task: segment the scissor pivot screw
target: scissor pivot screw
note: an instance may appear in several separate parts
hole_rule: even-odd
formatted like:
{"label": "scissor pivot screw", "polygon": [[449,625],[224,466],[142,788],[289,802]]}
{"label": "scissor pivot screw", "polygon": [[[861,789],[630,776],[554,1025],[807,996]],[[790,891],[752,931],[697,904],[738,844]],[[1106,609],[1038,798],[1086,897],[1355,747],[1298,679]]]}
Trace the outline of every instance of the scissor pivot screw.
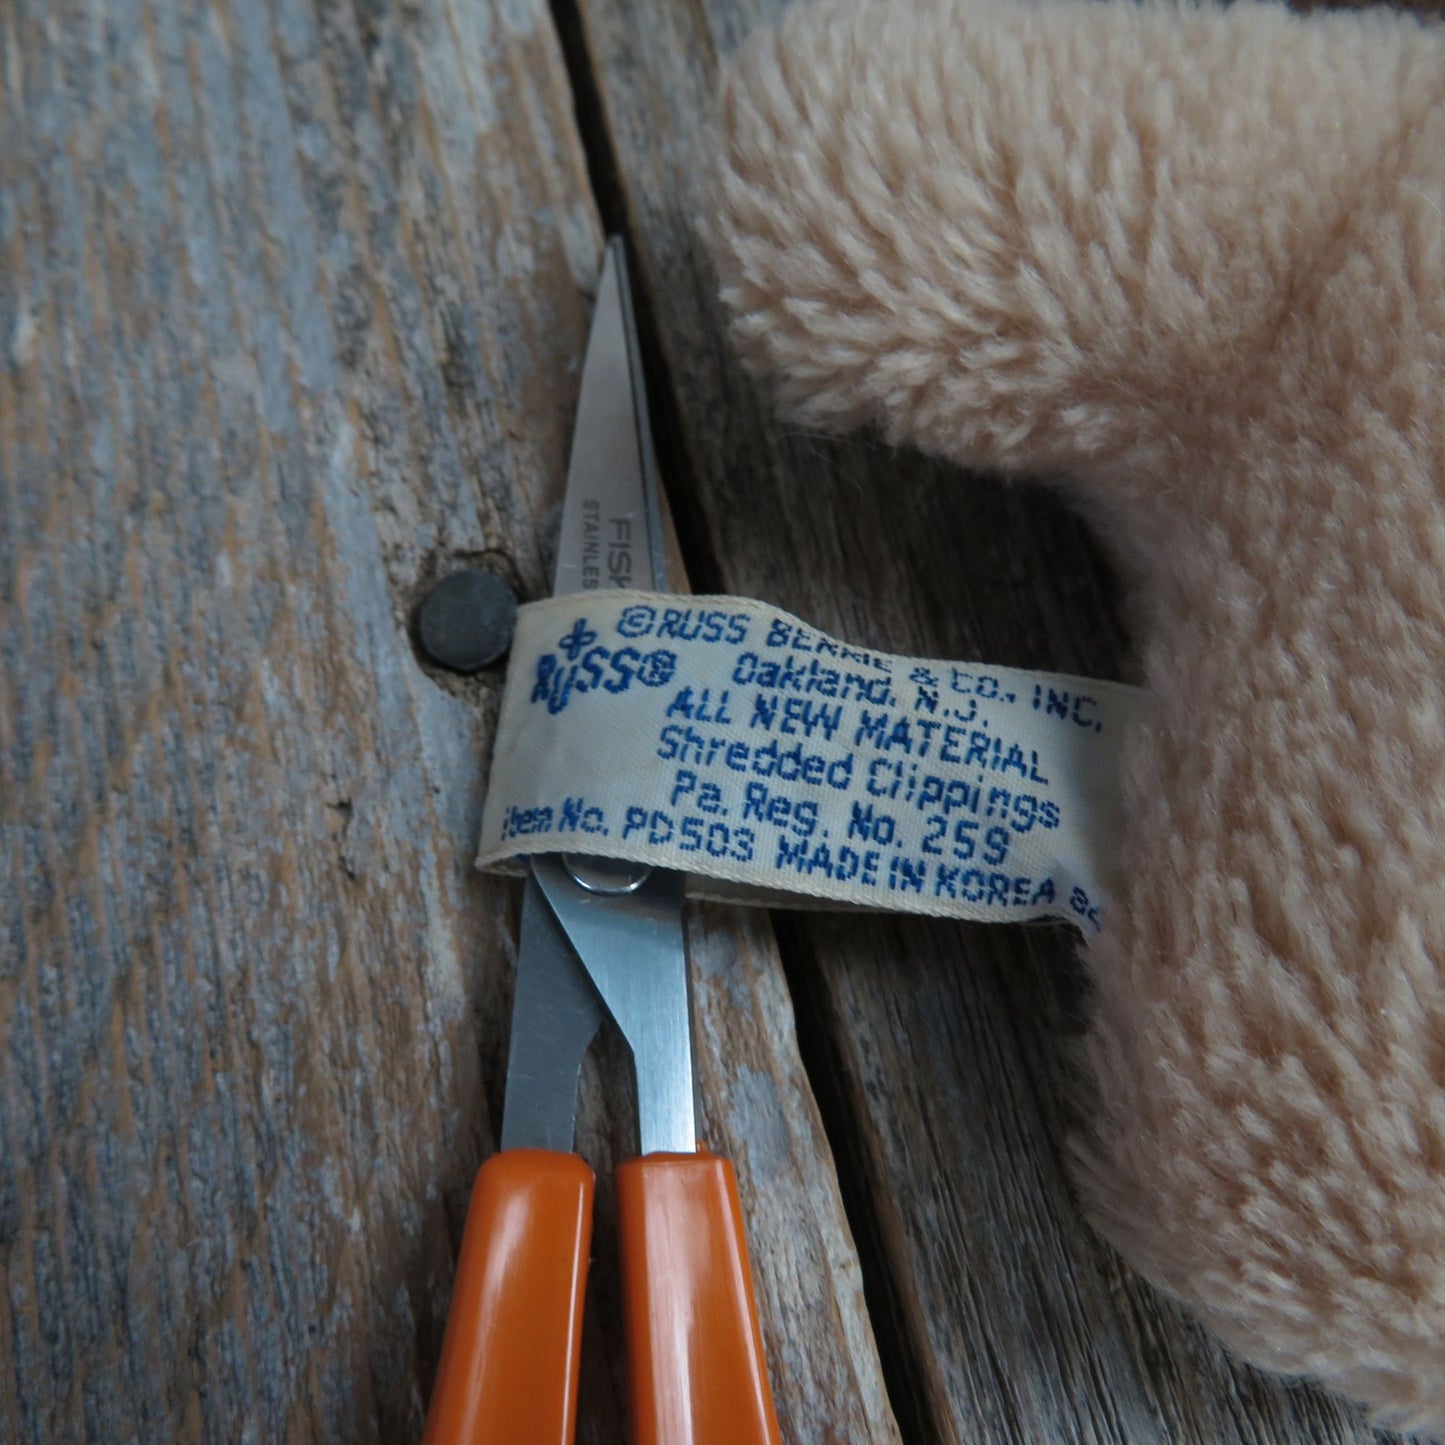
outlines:
{"label": "scissor pivot screw", "polygon": [[571,853],[563,855],[563,862],[573,881],[589,892],[608,895],[623,895],[635,892],[646,883],[652,872],[651,865],[626,860]]}

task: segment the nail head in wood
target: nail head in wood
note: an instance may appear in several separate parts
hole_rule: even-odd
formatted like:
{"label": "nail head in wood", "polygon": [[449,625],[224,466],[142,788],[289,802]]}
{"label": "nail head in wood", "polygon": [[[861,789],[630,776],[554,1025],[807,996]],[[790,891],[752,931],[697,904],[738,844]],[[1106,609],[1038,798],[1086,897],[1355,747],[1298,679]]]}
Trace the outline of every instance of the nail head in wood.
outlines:
{"label": "nail head in wood", "polygon": [[434,586],[419,608],[417,619],[417,637],[424,656],[435,665],[462,674],[475,673],[500,659],[510,646],[515,627],[518,608],[516,597],[508,583],[496,573],[481,567],[469,566],[450,573]]}

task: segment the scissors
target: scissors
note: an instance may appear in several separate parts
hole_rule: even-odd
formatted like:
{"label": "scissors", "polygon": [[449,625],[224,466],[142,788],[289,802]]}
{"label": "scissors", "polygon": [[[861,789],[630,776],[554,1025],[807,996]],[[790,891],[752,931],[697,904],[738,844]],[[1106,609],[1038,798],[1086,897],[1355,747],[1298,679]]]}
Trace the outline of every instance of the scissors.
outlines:
{"label": "scissors", "polygon": [[[580,1065],[596,1033],[609,1016],[630,1048],[636,1074],[640,1156],[620,1164],[616,1179],[632,1445],[778,1445],[780,1436],[765,1364],[735,1174],[729,1161],[698,1147],[681,875],[644,865],[571,854],[532,857],[524,894],[500,1149],[480,1167],[471,1199],[423,1445],[568,1445],[574,1438],[584,1290],[591,1236],[594,1173],[572,1150]],[[666,579],[663,518],[623,244],[614,238],[607,247],[582,378],[554,582],[557,595],[616,585],[653,590]]]}

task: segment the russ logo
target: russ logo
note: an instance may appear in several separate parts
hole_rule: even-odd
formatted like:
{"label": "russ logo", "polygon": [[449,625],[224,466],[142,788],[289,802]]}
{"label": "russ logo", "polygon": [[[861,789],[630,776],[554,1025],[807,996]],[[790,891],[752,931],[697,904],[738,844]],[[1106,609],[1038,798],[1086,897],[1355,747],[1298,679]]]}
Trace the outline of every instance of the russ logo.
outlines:
{"label": "russ logo", "polygon": [[580,617],[557,643],[559,651],[538,657],[530,700],[533,704],[544,703],[551,714],[561,713],[575,696],[600,690],[617,695],[627,691],[634,683],[649,687],[662,687],[673,681],[678,661],[675,653],[662,647],[645,652],[629,645],[615,650],[599,644],[597,633]]}

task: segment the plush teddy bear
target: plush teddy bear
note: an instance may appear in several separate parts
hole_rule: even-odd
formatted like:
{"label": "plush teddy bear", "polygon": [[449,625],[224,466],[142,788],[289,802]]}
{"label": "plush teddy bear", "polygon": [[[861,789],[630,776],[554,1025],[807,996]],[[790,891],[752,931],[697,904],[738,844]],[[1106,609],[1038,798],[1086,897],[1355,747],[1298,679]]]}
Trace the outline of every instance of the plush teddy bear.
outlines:
{"label": "plush teddy bear", "polygon": [[796,419],[833,429],[863,424],[976,469],[1057,476],[1093,520],[1127,579],[1152,712],[1126,746],[1126,887],[1087,956],[1095,991],[1087,1056],[1097,1095],[1076,1147],[1077,1181],[1094,1220],[1137,1269],[1190,1306],[1251,1362],[1323,1381],[1400,1427],[1445,1430],[1445,29],[1393,12],[1297,14],[1277,5],[1173,6],[1114,0],[847,0],[792,10],[735,56],[724,81],[716,254],[738,341]]}

